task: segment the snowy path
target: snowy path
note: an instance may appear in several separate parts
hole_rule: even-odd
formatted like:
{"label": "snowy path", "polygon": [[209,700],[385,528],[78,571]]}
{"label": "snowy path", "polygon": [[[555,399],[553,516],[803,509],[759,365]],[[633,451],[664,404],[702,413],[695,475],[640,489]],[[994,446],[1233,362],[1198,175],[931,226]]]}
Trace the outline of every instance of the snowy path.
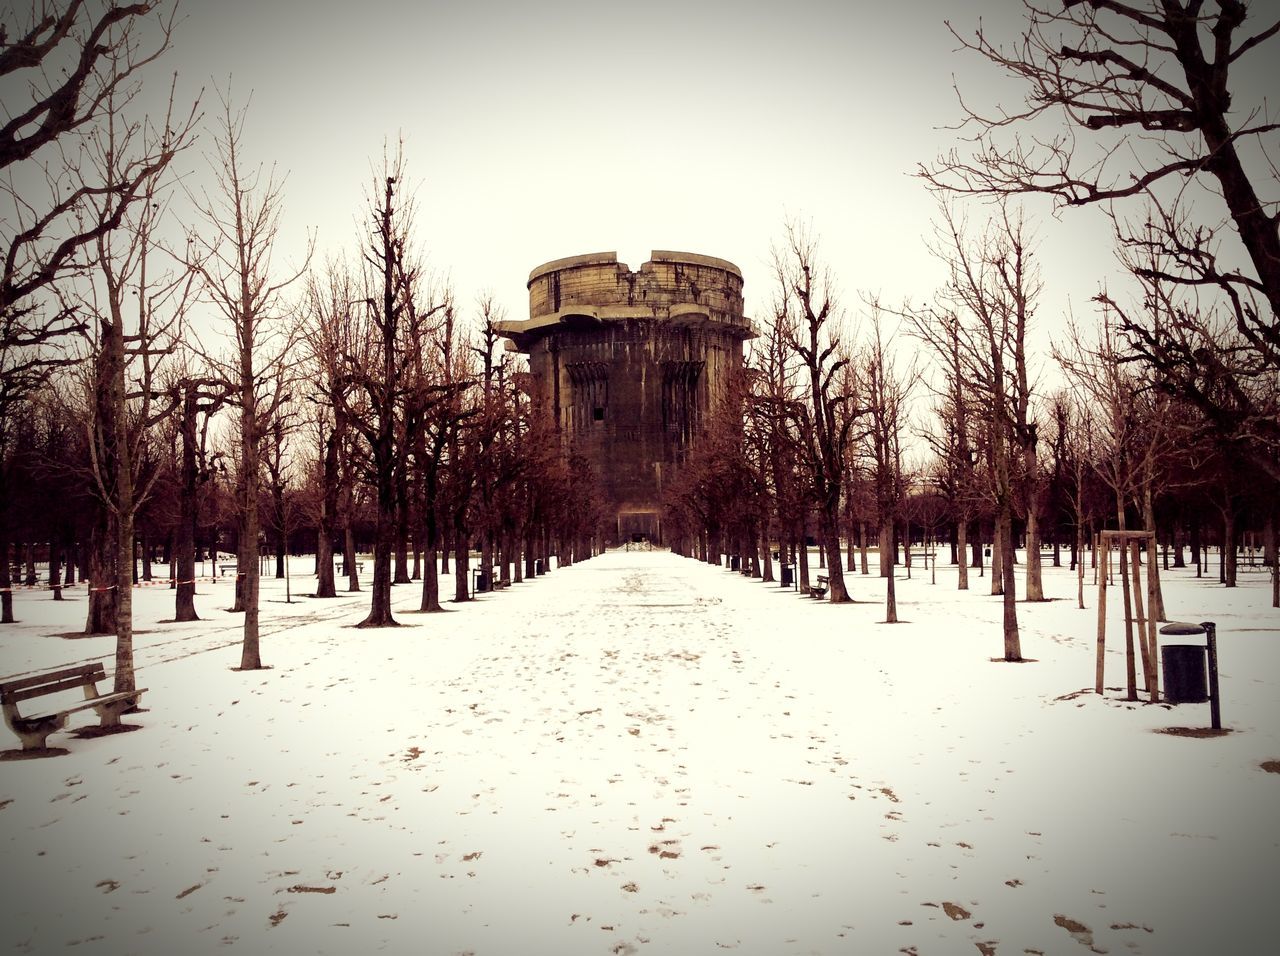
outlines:
{"label": "snowy path", "polygon": [[[857,607],[833,607],[664,553],[612,553],[437,616],[402,613],[400,630],[357,631],[364,597],[276,609],[294,615],[264,627],[265,672],[232,673],[239,654],[232,615],[177,634],[151,624],[138,650],[148,707],[141,732],[91,740],[54,738],[72,752],[57,759],[0,763],[0,846],[17,873],[3,900],[3,940],[20,951],[169,952],[694,953],[1236,952],[1226,941],[1260,939],[1280,867],[1277,776],[1259,771],[1258,760],[1277,756],[1275,641],[1253,643],[1247,681],[1224,664],[1229,724],[1248,731],[1210,742],[1149,733],[1196,716],[1070,694],[1091,681],[1092,614],[1064,601],[1024,608],[1026,665],[996,665],[998,603],[982,593],[899,580],[904,625],[879,625],[881,582],[852,576]],[[416,588],[397,588],[397,604],[416,604]],[[5,644],[5,674],[25,663]],[[23,649],[36,667],[53,651]]]}

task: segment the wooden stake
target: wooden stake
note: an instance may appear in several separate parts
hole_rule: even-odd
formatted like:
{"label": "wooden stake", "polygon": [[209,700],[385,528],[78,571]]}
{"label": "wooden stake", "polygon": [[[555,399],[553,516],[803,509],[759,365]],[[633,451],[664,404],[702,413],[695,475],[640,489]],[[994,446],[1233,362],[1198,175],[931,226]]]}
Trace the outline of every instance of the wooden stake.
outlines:
{"label": "wooden stake", "polygon": [[1107,543],[1105,551],[1099,551],[1104,546],[1100,534],[1095,541],[1095,570],[1098,583],[1097,642],[1095,692],[1100,695],[1104,693],[1104,675],[1107,569],[1110,549]]}
{"label": "wooden stake", "polygon": [[1133,636],[1132,598],[1129,577],[1125,538],[1121,535],[1117,537],[1118,559],[1122,589],[1124,621],[1126,664],[1127,700],[1137,701],[1136,663]]}
{"label": "wooden stake", "polygon": [[1151,678],[1149,690],[1151,703],[1159,702],[1160,689],[1158,665],[1157,626],[1155,611],[1159,569],[1156,563],[1156,546],[1154,532],[1147,542],[1148,569],[1147,574],[1148,608],[1151,612],[1148,616],[1148,640],[1152,662]]}
{"label": "wooden stake", "polygon": [[1125,540],[1125,549],[1128,553],[1132,571],[1131,577],[1133,588],[1133,620],[1136,627],[1136,637],[1141,658],[1144,686],[1149,695],[1152,693],[1154,677],[1154,665],[1148,640],[1147,616],[1143,594],[1141,567],[1141,546],[1137,537],[1131,537]]}

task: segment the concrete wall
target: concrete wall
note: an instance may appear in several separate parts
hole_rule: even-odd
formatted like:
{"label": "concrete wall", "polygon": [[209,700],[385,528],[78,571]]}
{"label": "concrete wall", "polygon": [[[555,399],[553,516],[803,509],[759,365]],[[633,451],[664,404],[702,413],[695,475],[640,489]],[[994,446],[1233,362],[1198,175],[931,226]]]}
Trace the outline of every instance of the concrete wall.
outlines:
{"label": "concrete wall", "polygon": [[742,314],[742,276],[735,266],[723,260],[686,253],[657,252],[633,273],[608,252],[557,260],[535,268],[529,277],[530,319],[506,323],[500,330],[529,356],[533,397],[555,417],[565,449],[583,454],[592,465],[606,499],[612,502],[624,533],[634,529],[657,537],[663,489],[699,434],[730,373],[742,364],[742,341],[752,335],[750,323]]}
{"label": "concrete wall", "polygon": [[534,319],[584,307],[595,312],[619,307],[646,310],[659,318],[674,305],[700,305],[712,320],[734,323],[746,323],[743,317],[742,276],[736,266],[726,261],[696,254],[655,251],[651,259],[634,272],[618,262],[614,253],[602,253],[555,260],[533,270],[528,281],[530,318]]}

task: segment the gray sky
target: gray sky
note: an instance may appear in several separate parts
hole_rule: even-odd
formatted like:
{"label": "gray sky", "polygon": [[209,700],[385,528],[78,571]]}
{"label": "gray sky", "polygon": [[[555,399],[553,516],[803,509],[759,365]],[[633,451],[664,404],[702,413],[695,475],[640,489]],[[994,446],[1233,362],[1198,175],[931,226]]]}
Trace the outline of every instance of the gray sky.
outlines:
{"label": "gray sky", "polygon": [[[975,102],[993,103],[1012,88],[984,62],[956,51],[943,16],[972,31],[982,13],[988,26],[1013,39],[1021,24],[1018,0],[960,4],[914,0],[880,4],[796,0],[790,3],[582,3],[561,0],[524,4],[501,0],[462,3],[325,0],[189,0],[165,69],[178,69],[185,94],[228,79],[236,102],[252,97],[244,145],[250,157],[286,170],[283,261],[296,254],[307,227],[318,230],[320,252],[354,246],[355,218],[384,143],[402,135],[419,205],[419,236],[435,269],[449,272],[462,305],[487,289],[514,319],[526,316],[525,279],[534,265],[561,256],[612,249],[634,269],[657,247],[729,258],[744,270],[748,313],[759,314],[769,295],[769,251],[788,215],[810,221],[851,308],[862,291],[877,292],[886,302],[928,298],[941,273],[924,249],[934,202],[911,172],[954,143],[959,108],[951,86],[954,75]],[[1068,300],[1085,313],[1102,271],[1113,269],[1107,231],[1093,212],[1075,212],[1059,223],[1036,208],[1046,282],[1041,328],[1059,327]],[[205,94],[206,114],[217,112],[211,87]],[[198,177],[204,160],[192,154]]]}

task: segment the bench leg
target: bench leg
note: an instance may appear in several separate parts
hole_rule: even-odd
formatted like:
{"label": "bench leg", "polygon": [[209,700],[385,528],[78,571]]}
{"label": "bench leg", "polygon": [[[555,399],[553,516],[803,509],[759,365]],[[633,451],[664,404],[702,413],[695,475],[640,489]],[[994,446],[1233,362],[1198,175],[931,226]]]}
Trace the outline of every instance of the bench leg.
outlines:
{"label": "bench leg", "polygon": [[135,708],[138,702],[139,693],[133,697],[102,704],[95,705],[94,709],[100,720],[100,728],[116,727],[121,725],[121,716]]}
{"label": "bench leg", "polygon": [[21,740],[23,751],[47,749],[47,737],[65,727],[67,719],[67,714],[55,714],[49,716],[33,719],[20,718],[15,721],[10,722],[10,727]]}

